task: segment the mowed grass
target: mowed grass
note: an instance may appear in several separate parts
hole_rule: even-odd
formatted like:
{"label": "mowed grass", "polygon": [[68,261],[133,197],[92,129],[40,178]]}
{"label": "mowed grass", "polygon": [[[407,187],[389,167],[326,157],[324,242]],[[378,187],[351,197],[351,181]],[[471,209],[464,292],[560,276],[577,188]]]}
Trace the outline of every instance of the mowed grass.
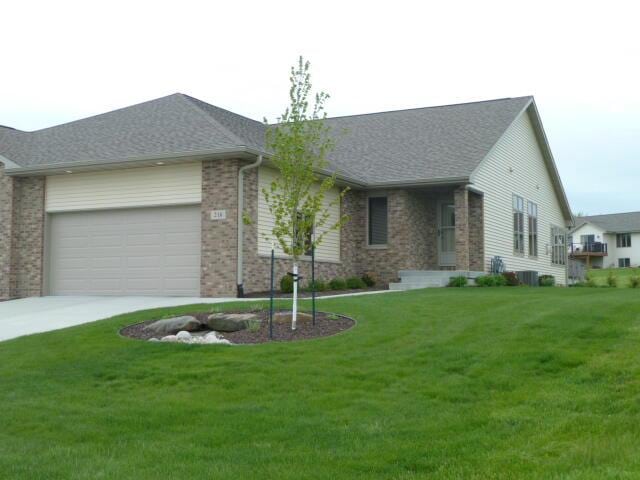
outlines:
{"label": "mowed grass", "polygon": [[607,286],[607,278],[610,273],[617,279],[617,288],[630,288],[629,278],[633,276],[640,276],[640,268],[608,268],[606,269],[590,269],[589,274],[598,286]]}
{"label": "mowed grass", "polygon": [[0,343],[0,478],[53,479],[335,479],[512,479],[517,478],[564,479],[640,478],[640,292],[631,289],[501,288],[434,289],[318,301],[322,310],[344,313],[358,319],[356,328],[334,337],[295,343],[275,343],[253,346],[197,346],[147,343],[119,337],[116,331],[126,324],[160,316],[208,309],[212,306],[172,308],[126,315],[87,325]]}

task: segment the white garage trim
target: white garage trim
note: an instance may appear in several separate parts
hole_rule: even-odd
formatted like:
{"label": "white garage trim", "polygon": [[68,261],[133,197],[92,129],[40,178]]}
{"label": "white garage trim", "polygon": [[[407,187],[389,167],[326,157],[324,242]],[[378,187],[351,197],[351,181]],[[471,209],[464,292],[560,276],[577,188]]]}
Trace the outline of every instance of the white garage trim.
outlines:
{"label": "white garage trim", "polygon": [[170,205],[200,204],[202,195],[202,171],[201,162],[184,164],[114,170],[50,176],[46,177],[46,191],[45,208],[48,213],[90,210]]}
{"label": "white garage trim", "polygon": [[53,295],[143,295],[200,296],[201,224],[200,205],[190,206],[181,206],[55,213],[48,216],[48,292]]}

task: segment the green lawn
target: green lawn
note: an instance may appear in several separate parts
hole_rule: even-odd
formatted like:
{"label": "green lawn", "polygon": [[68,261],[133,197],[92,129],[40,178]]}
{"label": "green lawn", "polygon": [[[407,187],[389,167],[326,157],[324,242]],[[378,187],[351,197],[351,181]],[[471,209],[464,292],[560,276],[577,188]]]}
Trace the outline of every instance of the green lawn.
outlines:
{"label": "green lawn", "polygon": [[357,327],[336,337],[298,343],[227,347],[145,343],[117,336],[118,327],[160,315],[193,311],[191,306],[133,314],[69,329],[0,343],[0,478],[48,479],[308,479],[512,479],[516,478],[569,479],[640,478],[640,292],[631,289],[539,288],[443,289],[321,300],[322,309],[356,317]]}
{"label": "green lawn", "polygon": [[607,278],[610,272],[617,278],[617,286],[620,288],[629,288],[629,278],[634,275],[640,276],[640,269],[636,268],[610,268],[606,269],[591,269],[589,273],[598,286],[607,286]]}

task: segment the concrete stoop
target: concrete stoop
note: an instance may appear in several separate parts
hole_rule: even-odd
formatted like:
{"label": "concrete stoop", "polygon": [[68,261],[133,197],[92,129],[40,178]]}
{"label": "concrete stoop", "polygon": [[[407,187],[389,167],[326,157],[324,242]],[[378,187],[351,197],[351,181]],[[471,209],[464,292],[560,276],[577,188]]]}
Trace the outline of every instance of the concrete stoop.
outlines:
{"label": "concrete stoop", "polygon": [[452,277],[463,276],[469,279],[470,284],[474,284],[474,279],[485,274],[484,272],[474,271],[448,270],[403,270],[399,272],[400,282],[396,283],[390,283],[388,289],[398,291],[426,288],[446,287]]}

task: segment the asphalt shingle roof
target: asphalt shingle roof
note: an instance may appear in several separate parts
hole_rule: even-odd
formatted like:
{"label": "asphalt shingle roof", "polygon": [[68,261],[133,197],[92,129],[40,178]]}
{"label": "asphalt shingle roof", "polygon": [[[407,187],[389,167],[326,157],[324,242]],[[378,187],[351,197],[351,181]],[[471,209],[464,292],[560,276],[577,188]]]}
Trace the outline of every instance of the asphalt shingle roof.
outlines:
{"label": "asphalt shingle roof", "polygon": [[[530,96],[472,103],[330,118],[326,120],[337,139],[337,146],[329,158],[332,169],[347,177],[365,184],[420,181],[469,176],[517,116],[532,101]],[[0,154],[22,167],[52,166],[65,164],[114,161],[162,155],[248,149],[264,151],[264,124],[182,94],[174,94],[169,96],[77,121],[33,132],[23,132],[0,128]]]}
{"label": "asphalt shingle roof", "polygon": [[602,228],[606,231],[615,233],[634,232],[640,231],[640,212],[627,212],[625,213],[609,214],[588,216],[578,217],[576,220],[576,228],[578,228],[586,223],[592,223]]}

